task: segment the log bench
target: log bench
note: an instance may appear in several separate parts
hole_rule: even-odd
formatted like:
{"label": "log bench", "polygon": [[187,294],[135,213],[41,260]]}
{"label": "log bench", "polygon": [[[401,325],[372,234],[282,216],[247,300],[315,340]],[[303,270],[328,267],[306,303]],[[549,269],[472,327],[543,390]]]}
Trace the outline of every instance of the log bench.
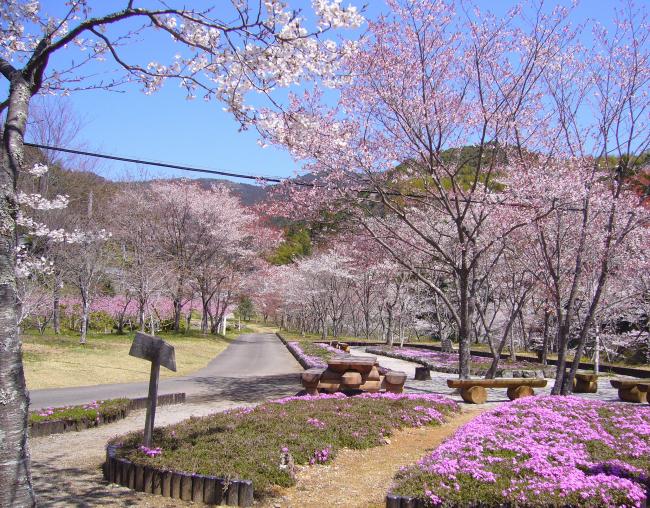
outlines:
{"label": "log bench", "polygon": [[647,393],[650,389],[650,381],[646,381],[627,379],[613,379],[610,380],[612,387],[618,389],[618,395],[621,400],[629,402],[642,403],[648,401]]}
{"label": "log bench", "polygon": [[508,399],[513,400],[528,396],[534,395],[533,387],[545,387],[547,383],[547,379],[537,378],[499,378],[497,379],[447,379],[448,388],[460,388],[460,394],[464,401],[468,403],[481,404],[487,400],[487,393],[486,388],[507,388]]}
{"label": "log bench", "polygon": [[335,340],[330,342],[330,345],[335,348],[343,351],[347,353],[350,349],[350,347],[348,343],[337,341]]}
{"label": "log bench", "polygon": [[583,372],[577,372],[574,379],[573,384],[573,393],[597,393],[598,389],[598,375],[593,373]]}
{"label": "log bench", "polygon": [[326,369],[320,368],[308,369],[302,373],[301,378],[302,384],[309,395],[316,395],[321,391],[331,393],[338,391],[360,390],[367,392],[378,392],[382,390],[394,393],[401,393],[406,379],[406,373],[397,371],[388,371],[384,374],[380,374],[378,362],[375,357],[358,357],[351,356],[342,358],[331,359]]}

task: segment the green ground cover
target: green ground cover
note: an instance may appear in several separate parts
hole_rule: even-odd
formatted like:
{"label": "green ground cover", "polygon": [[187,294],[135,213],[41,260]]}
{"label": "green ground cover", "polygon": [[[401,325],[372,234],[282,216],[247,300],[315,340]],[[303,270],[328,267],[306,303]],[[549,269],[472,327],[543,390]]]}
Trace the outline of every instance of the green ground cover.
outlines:
{"label": "green ground cover", "polygon": [[366,394],[351,398],[339,393],[330,395],[291,397],[265,403],[253,408],[242,408],[201,418],[192,418],[178,424],[155,429],[153,446],[147,449],[141,448],[142,432],[135,432],[113,439],[111,443],[119,446],[117,457],[125,457],[134,462],[159,468],[236,479],[251,479],[257,496],[274,486],[290,486],[295,482],[287,463],[304,464],[329,463],[341,448],[362,449],[383,445],[396,429],[441,424],[449,416],[459,411],[458,404],[442,396],[429,394]]}
{"label": "green ground cover", "polygon": [[105,419],[114,417],[128,409],[130,404],[130,399],[113,399],[104,401],[94,401],[87,404],[54,408],[51,407],[29,412],[29,423],[37,423],[47,421],[62,421],[79,422],[96,420],[99,418]]}

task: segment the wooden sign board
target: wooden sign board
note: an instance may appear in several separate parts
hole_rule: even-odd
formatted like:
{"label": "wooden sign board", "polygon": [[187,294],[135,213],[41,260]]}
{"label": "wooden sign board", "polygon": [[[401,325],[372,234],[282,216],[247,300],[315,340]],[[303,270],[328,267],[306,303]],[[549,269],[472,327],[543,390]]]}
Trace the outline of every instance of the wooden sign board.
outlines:
{"label": "wooden sign board", "polygon": [[157,337],[138,332],[130,348],[129,355],[156,363],[172,371],[176,372],[176,364],[174,347]]}
{"label": "wooden sign board", "polygon": [[161,365],[175,372],[176,370],[175,354],[174,347],[157,337],[138,332],[135,337],[128,355],[143,359],[151,362],[151,367],[147,409],[145,418],[144,441],[144,446],[149,447],[152,445],[152,440],[157,401],[159,374],[159,370]]}

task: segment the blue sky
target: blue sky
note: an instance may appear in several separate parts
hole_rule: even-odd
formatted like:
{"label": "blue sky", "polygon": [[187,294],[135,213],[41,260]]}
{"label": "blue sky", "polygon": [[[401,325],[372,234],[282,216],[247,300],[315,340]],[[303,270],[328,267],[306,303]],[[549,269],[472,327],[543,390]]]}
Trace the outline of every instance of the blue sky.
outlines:
{"label": "blue sky", "polygon": [[[79,140],[87,149],[123,156],[183,164],[205,168],[259,175],[287,177],[292,176],[299,167],[286,152],[271,147],[262,149],[257,143],[257,133],[253,130],[240,132],[238,123],[222,110],[222,104],[215,101],[207,102],[200,98],[190,101],[186,100],[184,91],[173,81],[169,81],[160,92],[149,96],[141,93],[136,85],[125,89],[125,93],[111,93],[103,91],[76,92],[66,99],[79,116],[83,117],[85,126]],[[583,22],[593,17],[606,25],[610,25],[613,8],[618,2],[611,0],[583,0],[574,14],[575,22]],[[127,172],[132,175],[139,171],[131,165],[105,162],[98,167],[98,173],[111,178],[118,178]],[[492,1],[485,0],[478,3],[483,7],[489,7],[498,13],[508,10],[514,3],[506,0]],[[146,168],[148,177],[201,176],[169,170]],[[368,17],[375,16],[384,9],[383,0],[365,0],[368,4]],[[152,49],[149,45],[141,43],[130,49],[134,56],[148,57]],[[54,0],[45,0],[41,2],[46,9],[52,8]],[[103,7],[115,2],[115,8],[120,8],[123,3],[110,0]],[[344,4],[352,3],[361,6],[362,1],[344,0]],[[290,4],[308,7],[307,0]],[[5,92],[7,84],[1,83],[0,92]],[[61,100],[54,97],[48,100]]]}

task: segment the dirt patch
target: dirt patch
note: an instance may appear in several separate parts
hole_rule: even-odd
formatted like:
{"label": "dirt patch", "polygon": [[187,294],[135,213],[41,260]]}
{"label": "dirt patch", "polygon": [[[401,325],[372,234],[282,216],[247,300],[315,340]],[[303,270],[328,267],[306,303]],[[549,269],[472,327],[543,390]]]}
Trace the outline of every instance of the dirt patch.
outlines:
{"label": "dirt patch", "polygon": [[286,508],[336,506],[351,508],[384,507],[388,488],[398,468],[411,464],[436,447],[446,438],[453,434],[460,426],[468,422],[482,412],[485,408],[463,410],[465,411],[442,426],[407,429],[395,434],[387,445],[366,450],[341,450],[331,465],[299,468],[296,486],[279,491],[277,496],[266,500],[260,505],[266,508],[275,507]]}

